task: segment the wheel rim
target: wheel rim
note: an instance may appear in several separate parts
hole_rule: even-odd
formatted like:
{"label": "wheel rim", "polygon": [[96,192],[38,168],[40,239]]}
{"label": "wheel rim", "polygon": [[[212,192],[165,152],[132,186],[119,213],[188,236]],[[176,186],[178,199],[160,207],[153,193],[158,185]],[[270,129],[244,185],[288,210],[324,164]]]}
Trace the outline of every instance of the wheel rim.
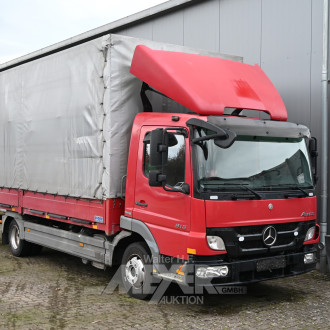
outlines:
{"label": "wheel rim", "polygon": [[19,229],[17,225],[14,225],[12,228],[10,235],[10,242],[12,247],[16,250],[18,248],[20,241],[19,233]]}
{"label": "wheel rim", "polygon": [[125,268],[125,275],[127,280],[133,288],[140,289],[143,285],[144,280],[145,276],[145,270],[144,265],[141,259],[137,256],[133,256],[132,258],[127,261]]}

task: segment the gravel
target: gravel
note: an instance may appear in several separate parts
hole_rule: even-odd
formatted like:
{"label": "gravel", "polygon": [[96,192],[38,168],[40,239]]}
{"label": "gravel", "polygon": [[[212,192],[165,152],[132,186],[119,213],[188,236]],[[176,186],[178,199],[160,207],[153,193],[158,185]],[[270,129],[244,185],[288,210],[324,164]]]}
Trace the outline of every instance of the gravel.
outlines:
{"label": "gravel", "polygon": [[175,329],[257,329],[302,329],[306,328],[323,329],[330,329],[330,277],[315,271],[294,277],[264,282],[248,286],[246,294],[206,294],[202,296],[185,296],[178,286],[172,284],[158,304],[131,298],[120,290],[110,290],[108,284],[114,276],[116,270],[103,271],[81,263],[80,259],[47,249],[38,256],[22,258],[17,258],[11,255],[8,245],[0,245],[0,329],[108,329],[112,328]]}

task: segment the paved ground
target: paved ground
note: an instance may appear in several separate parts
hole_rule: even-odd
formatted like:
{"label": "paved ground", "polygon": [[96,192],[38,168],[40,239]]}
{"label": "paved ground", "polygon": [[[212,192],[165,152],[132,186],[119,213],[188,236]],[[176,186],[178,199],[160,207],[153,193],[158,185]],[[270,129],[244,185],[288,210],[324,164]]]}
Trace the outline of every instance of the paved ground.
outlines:
{"label": "paved ground", "polygon": [[0,329],[108,329],[112,328],[181,329],[217,329],[221,328],[248,329],[252,328],[269,329],[281,328],[300,329],[330,329],[330,278],[315,271],[301,276],[261,283],[248,287],[247,295],[206,295],[202,298],[182,296],[180,290],[174,285],[167,290],[165,298],[158,305],[130,298],[127,294],[116,291],[110,294],[106,288],[114,272],[104,271],[83,265],[79,259],[49,250],[44,250],[40,256],[28,258],[15,258],[10,254],[8,246],[0,245]]}

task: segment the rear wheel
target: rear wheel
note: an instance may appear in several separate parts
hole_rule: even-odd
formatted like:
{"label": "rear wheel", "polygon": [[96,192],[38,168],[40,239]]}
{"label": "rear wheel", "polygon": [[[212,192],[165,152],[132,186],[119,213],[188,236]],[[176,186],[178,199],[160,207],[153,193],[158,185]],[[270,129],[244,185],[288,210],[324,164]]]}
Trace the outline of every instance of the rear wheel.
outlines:
{"label": "rear wheel", "polygon": [[21,238],[19,226],[15,220],[12,220],[10,224],[8,234],[8,238],[10,249],[12,254],[17,257],[21,257],[29,255],[34,255],[38,254],[41,250],[42,246],[28,242],[22,239]]}
{"label": "rear wheel", "polygon": [[121,271],[122,281],[125,288],[128,293],[133,297],[140,299],[145,299],[149,297],[154,291],[155,287],[153,286],[154,282],[154,278],[152,274],[152,268],[151,255],[147,246],[144,242],[137,242],[129,245],[125,251],[122,261]]}

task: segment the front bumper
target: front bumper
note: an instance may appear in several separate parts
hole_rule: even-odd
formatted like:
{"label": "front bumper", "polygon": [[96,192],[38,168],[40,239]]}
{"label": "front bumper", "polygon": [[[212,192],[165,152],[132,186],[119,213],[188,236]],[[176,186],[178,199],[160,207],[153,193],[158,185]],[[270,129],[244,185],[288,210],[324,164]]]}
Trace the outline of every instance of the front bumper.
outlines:
{"label": "front bumper", "polygon": [[[186,272],[185,283],[189,285],[193,277],[195,285],[199,285],[206,286],[210,285],[214,286],[221,285],[239,285],[257,282],[267,280],[286,277],[305,273],[315,269],[316,265],[316,257],[314,261],[314,262],[306,264],[304,260],[306,253],[312,253],[316,256],[316,248],[312,248],[298,253],[293,253],[280,256],[275,256],[255,259],[243,260],[228,262],[211,261],[203,262],[199,257],[199,260],[191,260],[186,265],[185,274]],[[209,267],[224,266],[228,266],[229,270],[228,275],[224,277],[205,278],[199,278],[195,276],[196,272],[199,267]]]}

